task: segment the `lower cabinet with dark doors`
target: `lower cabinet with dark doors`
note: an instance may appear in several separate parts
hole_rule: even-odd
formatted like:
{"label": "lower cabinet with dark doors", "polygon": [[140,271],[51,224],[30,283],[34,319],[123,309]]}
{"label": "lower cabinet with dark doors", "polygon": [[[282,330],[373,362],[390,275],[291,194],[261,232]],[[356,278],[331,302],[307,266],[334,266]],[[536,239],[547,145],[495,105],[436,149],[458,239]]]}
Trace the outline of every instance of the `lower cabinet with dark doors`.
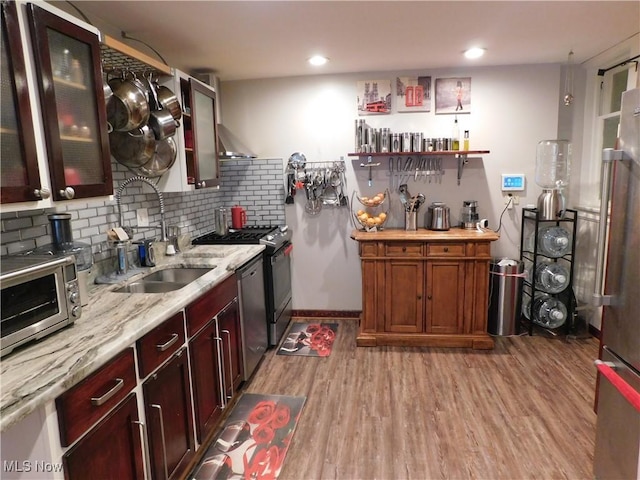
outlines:
{"label": "lower cabinet with dark doors", "polygon": [[493,341],[487,332],[487,312],[489,281],[490,242],[498,239],[498,235],[488,229],[484,231],[457,229],[442,232],[425,230],[409,231],[388,229],[380,232],[353,231],[352,238],[359,242],[362,272],[363,308],[357,340],[357,346],[393,345],[450,347],[493,348]]}
{"label": "lower cabinet with dark doors", "polygon": [[226,405],[231,401],[243,378],[242,350],[237,291],[237,284],[235,277],[231,277],[187,307],[187,331],[196,333],[189,342],[190,358],[191,362],[196,428],[196,434],[199,442],[203,442],[215,427]]}
{"label": "lower cabinet with dark doors", "polygon": [[162,367],[148,378],[143,385],[143,393],[147,423],[147,427],[151,473],[152,478],[165,479],[181,478],[186,472],[188,466],[195,453],[195,443],[193,433],[192,407],[188,364],[186,351],[183,347]]}
{"label": "lower cabinet with dark doors", "polygon": [[135,371],[133,349],[128,348],[103,367],[63,394],[56,401],[60,431],[61,445],[67,446],[78,440],[62,457],[66,479],[81,479],[94,478],[97,472],[107,472],[111,478],[126,479],[144,479],[144,460],[141,430],[143,425],[139,418],[136,394],[131,392],[135,385]]}
{"label": "lower cabinet with dark doors", "polygon": [[134,348],[127,348],[100,369],[56,399],[61,447],[69,447],[63,454],[65,477],[70,480],[82,480],[104,474],[117,479],[182,479],[196,460],[197,450],[213,433],[225,409],[234,399],[243,380],[242,341],[236,277],[232,275],[136,341],[137,375]]}

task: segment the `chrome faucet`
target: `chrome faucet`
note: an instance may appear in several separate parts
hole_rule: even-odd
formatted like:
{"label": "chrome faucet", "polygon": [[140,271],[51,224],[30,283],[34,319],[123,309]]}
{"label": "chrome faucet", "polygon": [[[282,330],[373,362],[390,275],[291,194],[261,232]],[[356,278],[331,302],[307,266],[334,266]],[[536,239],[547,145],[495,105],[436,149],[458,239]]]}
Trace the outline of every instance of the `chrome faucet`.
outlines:
{"label": "chrome faucet", "polygon": [[125,187],[134,182],[140,182],[148,184],[155,192],[158,198],[160,206],[161,224],[160,226],[161,230],[161,241],[167,241],[167,231],[165,219],[165,213],[164,202],[162,194],[158,189],[156,185],[147,178],[142,176],[134,176],[125,180],[116,190],[115,195],[117,204],[118,216],[118,223],[120,227],[124,228],[123,223],[123,219],[121,205],[121,194]]}

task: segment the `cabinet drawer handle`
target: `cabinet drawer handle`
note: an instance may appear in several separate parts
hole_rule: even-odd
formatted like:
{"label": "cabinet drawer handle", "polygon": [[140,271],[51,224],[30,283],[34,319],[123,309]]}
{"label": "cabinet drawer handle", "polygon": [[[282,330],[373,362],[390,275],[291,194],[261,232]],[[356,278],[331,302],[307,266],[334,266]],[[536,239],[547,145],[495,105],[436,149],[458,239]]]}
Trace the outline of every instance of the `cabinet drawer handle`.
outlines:
{"label": "cabinet drawer handle", "polygon": [[156,347],[159,352],[163,352],[167,350],[170,347],[178,340],[179,336],[179,335],[175,333],[171,335],[171,339],[169,340],[164,344],[160,345],[156,345]]}
{"label": "cabinet drawer handle", "polygon": [[444,252],[448,252],[449,250],[449,248],[448,247],[444,247]]}
{"label": "cabinet drawer handle", "polygon": [[232,399],[234,394],[233,389],[233,371],[232,366],[231,343],[231,338],[229,330],[221,330],[222,333],[227,335],[228,354],[229,366],[228,371],[229,369],[229,379],[230,393],[232,394],[227,396],[227,399]]}
{"label": "cabinet drawer handle", "polygon": [[160,423],[161,436],[163,452],[163,459],[164,467],[165,479],[168,480],[169,476],[168,474],[167,455],[166,443],[163,416],[162,407],[157,404],[151,404],[151,407],[157,409],[159,413]]}
{"label": "cabinet drawer handle", "polygon": [[110,399],[120,390],[121,390],[124,385],[124,380],[120,378],[116,378],[116,382],[115,386],[102,396],[100,397],[92,397],[91,402],[93,406],[101,406]]}

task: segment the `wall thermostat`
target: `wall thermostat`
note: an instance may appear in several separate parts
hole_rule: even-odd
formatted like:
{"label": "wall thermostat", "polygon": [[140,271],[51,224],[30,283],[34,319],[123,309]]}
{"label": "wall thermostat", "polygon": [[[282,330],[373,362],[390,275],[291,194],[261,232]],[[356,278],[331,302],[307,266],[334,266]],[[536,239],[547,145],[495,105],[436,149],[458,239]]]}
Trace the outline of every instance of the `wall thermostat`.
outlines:
{"label": "wall thermostat", "polygon": [[525,174],[502,174],[502,191],[510,192],[519,191],[525,191]]}

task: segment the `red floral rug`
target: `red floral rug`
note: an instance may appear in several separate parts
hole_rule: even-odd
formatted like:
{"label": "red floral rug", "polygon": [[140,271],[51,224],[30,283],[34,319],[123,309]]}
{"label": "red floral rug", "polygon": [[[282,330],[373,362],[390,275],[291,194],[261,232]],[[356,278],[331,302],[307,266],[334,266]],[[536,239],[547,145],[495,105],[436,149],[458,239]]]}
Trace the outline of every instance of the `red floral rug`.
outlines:
{"label": "red floral rug", "polygon": [[226,480],[232,478],[251,480],[272,480],[277,479],[283,465],[287,451],[307,397],[296,397],[245,393],[239,400],[228,418],[220,434],[212,444],[194,471],[188,478],[196,480]]}
{"label": "red floral rug", "polygon": [[308,323],[294,322],[282,342],[277,352],[278,355],[310,356],[316,357],[326,357],[330,355],[338,327],[338,323]]}

